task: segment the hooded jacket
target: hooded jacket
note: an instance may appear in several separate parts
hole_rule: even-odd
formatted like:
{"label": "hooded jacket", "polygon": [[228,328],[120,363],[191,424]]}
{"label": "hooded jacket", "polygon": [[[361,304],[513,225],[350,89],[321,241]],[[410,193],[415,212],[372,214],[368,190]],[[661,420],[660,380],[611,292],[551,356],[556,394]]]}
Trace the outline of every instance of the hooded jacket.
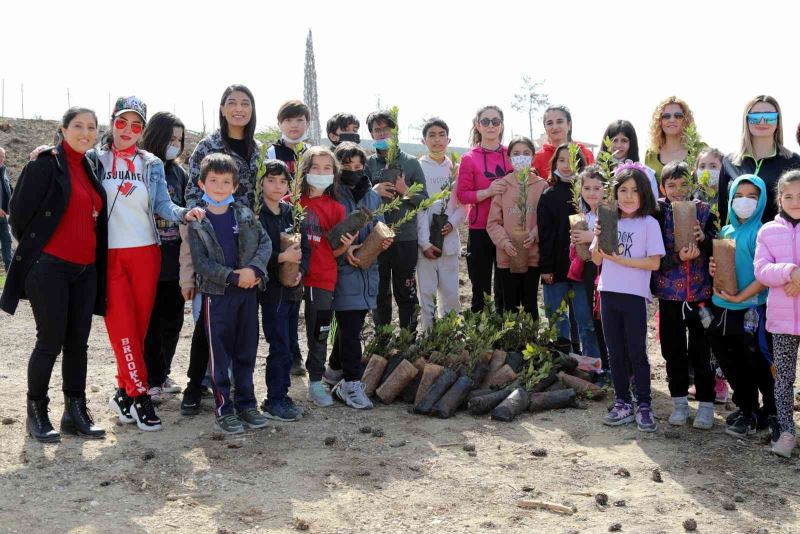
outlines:
{"label": "hooded jacket", "polygon": [[[736,243],[735,262],[735,269],[739,293],[756,280],[754,268],[757,234],[762,225],[761,218],[767,202],[766,185],[757,175],[743,175],[735,180],[731,186],[728,207],[731,222],[720,230],[719,237],[726,239],[734,239]],[[742,182],[749,182],[756,186],[760,191],[759,197],[756,209],[752,216],[743,223],[735,216],[732,207],[732,202],[738,188]],[[744,310],[756,305],[764,304],[767,296],[767,291],[763,291],[747,301],[739,303],[733,303],[722,299],[715,295],[712,298],[713,303],[719,307],[734,310]]]}
{"label": "hooded jacket", "polygon": [[[510,267],[510,256],[504,251],[504,246],[511,241],[511,233],[514,228],[520,228],[521,215],[518,205],[518,200],[520,188],[515,174],[502,178],[507,185],[506,192],[502,195],[495,195],[492,200],[487,222],[487,231],[496,248],[496,258],[498,267],[505,269]],[[524,230],[529,231],[537,227],[537,210],[540,198],[547,185],[546,180],[536,176],[528,179],[528,187]],[[528,250],[528,267],[535,267],[539,265],[539,244],[537,240]]]}
{"label": "hooded jacket", "polygon": [[733,163],[733,155],[728,155],[723,158],[718,187],[718,205],[721,222],[727,222],[727,216],[729,212],[729,198],[733,194],[728,192],[732,182],[738,177],[751,174],[756,175],[762,179],[766,187],[766,205],[760,220],[765,223],[773,220],[777,213],[774,191],[780,175],[791,169],[800,169],[800,156],[793,153],[788,158],[777,153],[775,155],[756,161],[752,156],[746,155],[739,166]]}
{"label": "hooded jacket", "polygon": [[766,327],[770,333],[780,334],[800,335],[800,296],[789,297],[784,290],[784,285],[791,281],[791,273],[800,266],[800,224],[794,226],[778,214],[774,220],[764,225],[758,233],[755,257],[755,274],[758,281],[769,287],[767,300]]}
{"label": "hooded jacket", "polygon": [[501,144],[497,150],[488,150],[478,145],[463,155],[459,168],[456,186],[456,197],[461,204],[469,206],[468,212],[469,230],[485,229],[492,198],[490,197],[478,202],[477,195],[479,191],[487,189],[493,181],[502,178],[509,173],[513,172],[513,167],[506,153],[507,149]]}

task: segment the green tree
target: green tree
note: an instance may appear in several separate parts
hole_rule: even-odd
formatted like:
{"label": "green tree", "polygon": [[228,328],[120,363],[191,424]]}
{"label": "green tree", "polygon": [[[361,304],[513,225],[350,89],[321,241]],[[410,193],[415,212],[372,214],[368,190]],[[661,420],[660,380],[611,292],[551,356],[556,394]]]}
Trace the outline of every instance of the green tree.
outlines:
{"label": "green tree", "polygon": [[270,126],[265,129],[260,131],[255,134],[255,138],[263,144],[265,145],[269,145],[278,141],[281,137],[281,132],[279,128],[275,126]]}
{"label": "green tree", "polygon": [[541,90],[545,81],[535,81],[527,74],[522,75],[522,82],[520,92],[515,94],[511,105],[513,109],[527,114],[529,122],[529,133],[530,139],[534,139],[533,134],[533,125],[534,119],[538,114],[539,110],[546,108],[549,104],[549,95]]}

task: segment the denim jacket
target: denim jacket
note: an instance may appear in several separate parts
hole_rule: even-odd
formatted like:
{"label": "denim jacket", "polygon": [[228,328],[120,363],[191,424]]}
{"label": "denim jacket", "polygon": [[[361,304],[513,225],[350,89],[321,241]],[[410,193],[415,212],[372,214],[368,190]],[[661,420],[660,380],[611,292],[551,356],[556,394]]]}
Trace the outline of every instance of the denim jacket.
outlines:
{"label": "denim jacket", "polygon": [[[185,222],[185,215],[189,210],[173,203],[168,191],[163,164],[159,158],[148,152],[139,149],[136,153],[144,158],[143,174],[144,184],[148,191],[151,228],[156,243],[161,243],[154,216],[156,214],[163,219],[173,222]],[[102,181],[105,175],[105,170],[102,162],[103,158],[108,157],[109,152],[105,145],[87,152],[87,158],[96,165],[98,178]],[[109,198],[109,204],[113,203],[113,198]]]}
{"label": "denim jacket", "polygon": [[[206,218],[201,221],[194,221],[189,224],[189,242],[193,264],[196,275],[196,286],[199,292],[211,295],[224,295],[230,273],[234,270],[226,266],[223,250],[216,237],[213,226]],[[267,266],[272,250],[272,244],[266,232],[251,210],[238,202],[234,202],[230,207],[234,212],[234,216],[238,226],[238,268],[252,266],[263,273],[259,287],[262,291],[265,287],[268,271]]]}

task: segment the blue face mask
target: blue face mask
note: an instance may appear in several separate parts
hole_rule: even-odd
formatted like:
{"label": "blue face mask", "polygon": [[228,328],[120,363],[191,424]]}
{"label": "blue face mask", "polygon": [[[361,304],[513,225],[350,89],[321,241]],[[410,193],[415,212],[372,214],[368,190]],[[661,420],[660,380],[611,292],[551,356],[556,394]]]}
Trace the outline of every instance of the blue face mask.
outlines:
{"label": "blue face mask", "polygon": [[234,202],[234,198],[233,195],[228,196],[228,197],[221,201],[216,201],[211,198],[208,194],[204,192],[202,198],[208,205],[216,207],[224,207]]}
{"label": "blue face mask", "polygon": [[386,139],[383,139],[379,140],[374,140],[373,143],[373,148],[377,150],[388,150],[388,140]]}

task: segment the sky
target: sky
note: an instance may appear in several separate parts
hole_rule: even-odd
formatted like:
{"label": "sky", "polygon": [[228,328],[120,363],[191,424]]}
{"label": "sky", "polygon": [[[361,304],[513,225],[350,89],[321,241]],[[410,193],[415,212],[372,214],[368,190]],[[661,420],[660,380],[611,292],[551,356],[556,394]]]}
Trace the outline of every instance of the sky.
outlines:
{"label": "sky", "polygon": [[[109,97],[134,94],[146,101],[149,112],[174,111],[191,130],[203,130],[203,105],[207,131],[217,124],[216,114],[223,89],[232,82],[246,84],[255,95],[259,130],[276,124],[276,110],[285,99],[302,98],[306,35],[313,31],[321,124],[337,111],[349,111],[362,119],[361,137],[368,136],[364,119],[379,105],[400,107],[400,140],[412,141],[419,138],[418,126],[424,117],[439,116],[449,123],[453,145],[466,147],[474,111],[487,104],[499,105],[506,113],[506,137],[529,134],[527,116],[510,107],[524,73],[543,82],[551,103],[567,105],[572,110],[574,139],[598,144],[606,126],[615,119],[628,119],[636,126],[643,158],[652,110],[664,98],[675,94],[691,106],[700,134],[709,144],[728,152],[738,149],[744,105],[757,94],[772,94],[783,107],[785,145],[797,152],[795,132],[800,116],[795,55],[795,36],[800,4],[767,0],[756,2],[675,1],[665,2],[575,0],[568,2],[493,1],[452,3],[409,0],[390,4],[357,0],[285,2],[138,1],[128,2],[85,0],[78,2],[43,0],[34,3],[16,1],[4,3],[0,59],[0,77],[4,82],[4,115],[21,117],[20,84],[24,86],[24,117],[59,118],[69,103],[96,109],[103,122],[109,113]],[[542,132],[540,119],[534,126],[534,138]]]}

